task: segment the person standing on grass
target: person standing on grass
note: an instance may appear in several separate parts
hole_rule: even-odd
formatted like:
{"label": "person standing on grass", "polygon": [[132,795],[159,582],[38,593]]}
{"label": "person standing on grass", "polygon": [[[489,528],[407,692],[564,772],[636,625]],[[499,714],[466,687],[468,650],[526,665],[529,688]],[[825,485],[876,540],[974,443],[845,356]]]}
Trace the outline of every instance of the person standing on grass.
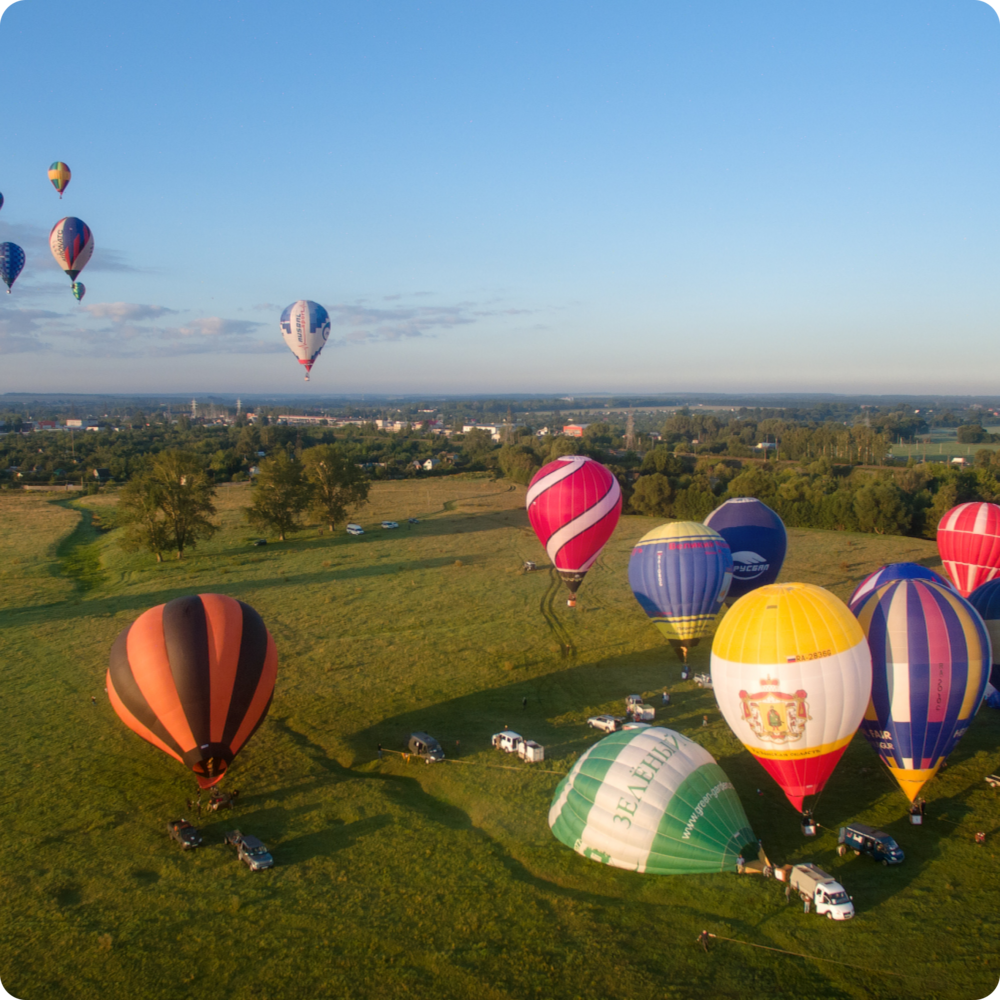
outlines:
{"label": "person standing on grass", "polygon": [[527,700],[526,696],[522,698],[522,708],[526,710],[527,704]]}
{"label": "person standing on grass", "polygon": [[662,696],[662,704],[665,706],[669,705],[670,701],[670,696],[668,691],[664,688]]}
{"label": "person standing on grass", "polygon": [[381,743],[378,743],[377,748],[378,755],[378,759],[382,759],[383,752]]}

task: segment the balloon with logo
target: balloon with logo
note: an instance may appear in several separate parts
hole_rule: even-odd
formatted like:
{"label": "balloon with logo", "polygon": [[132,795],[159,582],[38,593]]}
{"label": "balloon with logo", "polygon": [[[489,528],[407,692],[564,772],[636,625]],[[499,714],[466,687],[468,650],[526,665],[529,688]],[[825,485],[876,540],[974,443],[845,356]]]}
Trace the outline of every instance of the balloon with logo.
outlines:
{"label": "balloon with logo", "polygon": [[991,641],[992,657],[991,668],[984,695],[984,702],[992,708],[1000,708],[1000,580],[993,580],[978,587],[969,596],[968,601],[982,618]]}
{"label": "balloon with logo", "polygon": [[94,242],[92,232],[82,220],[74,217],[67,217],[58,221],[50,232],[49,242],[51,251],[56,261],[73,282],[94,254]]}
{"label": "balloon with logo", "polygon": [[2,193],[0,193],[0,209],[2,209],[4,203],[4,199]]}
{"label": "balloon with logo", "polygon": [[1000,506],[985,502],[969,502],[957,506],[948,511],[940,521],[937,531],[937,546],[943,562],[961,596],[966,597],[979,586],[995,578],[1000,572]]}
{"label": "balloon with logo", "polygon": [[72,294],[77,301],[81,301],[86,292],[86,286],[81,282],[74,282],[72,286]]}
{"label": "balloon with logo", "polygon": [[547,819],[555,838],[588,859],[633,871],[664,875],[737,871],[739,856],[750,849],[755,857],[759,846],[734,787],[708,751],[681,734],[658,726],[616,731],[587,750],[557,787]]}
{"label": "balloon with logo", "polygon": [[861,602],[872,592],[887,583],[899,579],[925,579],[950,589],[955,589],[951,583],[934,571],[917,563],[905,562],[885,565],[867,576],[855,589],[848,602],[850,608],[855,614]]}
{"label": "balloon with logo", "polygon": [[532,527],[552,563],[572,595],[569,604],[574,605],[577,589],[616,527],[621,513],[622,499],[620,487],[614,474],[600,463],[586,456],[565,455],[544,466],[531,480],[526,497],[527,514]]}
{"label": "balloon with logo", "polygon": [[723,717],[741,742],[776,781],[796,810],[809,814],[813,798],[822,790],[863,718],[871,694],[872,673],[871,658],[863,631],[846,605],[826,589],[807,583],[782,583],[760,587],[736,601],[721,622],[712,645],[711,670],[714,693]]}
{"label": "balloon with logo", "polygon": [[704,523],[716,531],[725,539],[732,553],[733,565],[733,579],[727,599],[730,603],[757,587],[775,582],[780,572],[787,549],[787,533],[781,518],[760,500],[752,497],[736,497],[726,501],[709,514]]}
{"label": "balloon with logo", "polygon": [[11,287],[23,269],[25,262],[25,255],[22,247],[10,242],[2,242],[0,246],[0,277],[7,286],[7,293],[11,294]]}
{"label": "balloon with logo", "polygon": [[285,308],[281,315],[280,326],[285,343],[305,369],[305,381],[309,381],[311,369],[329,336],[331,327],[329,315],[323,306],[310,300],[298,300]]}
{"label": "balloon with logo", "polygon": [[71,171],[67,164],[61,161],[53,162],[48,170],[48,178],[59,194],[60,200],[71,178]]}
{"label": "balloon with logo", "polygon": [[733,577],[733,560],[729,547],[720,534],[702,523],[688,522],[667,522],[644,535],[633,548],[629,564],[629,582],[634,595],[642,608],[674,648],[682,662],[686,661],[688,649],[712,634]]}
{"label": "balloon with logo", "polygon": [[272,699],[277,668],[276,646],[258,613],[248,605],[224,595],[204,594],[179,598],[147,610],[119,635],[112,647],[106,684],[111,704],[122,721],[152,745],[175,758],[193,772],[201,788],[208,788],[222,779],[232,761],[266,717]]}
{"label": "balloon with logo", "polygon": [[871,697],[861,729],[911,802],[960,740],[981,702],[991,667],[991,643],[985,624],[973,606],[950,588],[923,579],[902,579],[889,582],[868,595],[855,610],[871,651],[873,674]]}

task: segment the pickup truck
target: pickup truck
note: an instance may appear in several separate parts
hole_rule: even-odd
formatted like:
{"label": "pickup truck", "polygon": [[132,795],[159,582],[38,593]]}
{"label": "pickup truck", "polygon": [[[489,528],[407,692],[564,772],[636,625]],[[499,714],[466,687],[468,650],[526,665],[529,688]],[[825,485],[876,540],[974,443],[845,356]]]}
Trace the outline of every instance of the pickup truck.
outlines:
{"label": "pickup truck", "polygon": [[802,900],[811,900],[817,914],[836,920],[845,920],[853,918],[855,914],[853,903],[844,889],[836,880],[813,863],[802,863],[793,866],[789,878],[791,888],[799,892]]}
{"label": "pickup truck", "polygon": [[224,842],[235,848],[238,859],[246,864],[253,872],[273,867],[274,862],[272,857],[263,843],[255,837],[243,834],[238,829],[225,833]]}

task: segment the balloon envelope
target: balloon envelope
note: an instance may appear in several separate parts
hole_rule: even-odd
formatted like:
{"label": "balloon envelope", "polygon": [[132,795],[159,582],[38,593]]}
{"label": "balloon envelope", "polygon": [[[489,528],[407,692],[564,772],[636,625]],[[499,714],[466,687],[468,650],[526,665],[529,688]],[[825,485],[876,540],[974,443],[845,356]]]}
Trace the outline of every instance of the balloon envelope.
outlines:
{"label": "balloon envelope", "polygon": [[727,599],[731,602],[756,588],[776,581],[782,567],[787,548],[787,532],[780,517],[758,499],[750,497],[738,497],[729,499],[709,514],[704,523],[719,533],[729,545],[733,561],[733,579]]}
{"label": "balloon envelope", "polygon": [[61,161],[56,161],[50,165],[48,172],[48,178],[58,192],[61,198],[63,193],[71,179],[71,171],[67,164]]}
{"label": "balloon envelope", "polygon": [[970,603],[948,588],[923,579],[902,579],[885,584],[866,597],[857,609],[858,621],[866,633],[872,657],[873,677],[870,702],[861,729],[911,801],[961,739],[981,701],[990,669],[991,654],[990,641],[983,621]]}
{"label": "balloon envelope", "polygon": [[328,313],[324,307],[310,300],[298,300],[285,308],[281,315],[280,324],[283,338],[286,344],[306,370],[306,381],[310,371],[330,334],[330,321]]}
{"label": "balloon envelope", "polygon": [[77,301],[81,301],[86,292],[86,286],[81,282],[74,282],[72,286],[72,294]]}
{"label": "balloon envelope", "polygon": [[711,635],[733,576],[733,560],[728,546],[721,536],[711,528],[697,522],[669,522],[645,534],[632,549],[629,565],[629,583],[639,604],[667,639],[686,644]]}
{"label": "balloon envelope", "polygon": [[950,589],[954,590],[953,585],[933,570],[916,563],[905,562],[885,565],[868,576],[859,584],[852,594],[848,604],[852,611],[856,612],[858,605],[872,592],[887,583],[897,579],[925,579]]}
{"label": "balloon envelope", "polygon": [[7,286],[8,292],[25,265],[25,255],[22,247],[10,242],[0,243],[0,277]]}
{"label": "balloon envelope", "polygon": [[106,687],[113,707],[123,722],[150,743],[179,760],[194,773],[202,789],[212,786],[223,777],[229,764],[266,716],[272,698],[277,668],[277,656],[274,642],[256,611],[244,603],[223,595],[208,594],[179,598],[146,611],[116,639],[111,651]]}
{"label": "balloon envelope", "polygon": [[993,580],[977,588],[969,596],[968,601],[982,618],[991,642],[992,660],[989,678],[985,689],[984,700],[991,708],[1000,708],[1000,633],[1000,580]]}
{"label": "balloon envelope", "polygon": [[681,734],[658,726],[615,732],[587,750],[557,787],[549,814],[549,825],[556,838],[583,856],[612,866],[654,874],[702,873],[737,870],[737,857],[751,844],[756,856],[757,842],[732,783],[706,750]]}
{"label": "balloon envelope", "polygon": [[969,502],[957,506],[948,511],[940,521],[937,532],[937,544],[943,563],[961,595],[966,598],[975,588],[996,577],[1000,569],[1000,506],[984,502]]}
{"label": "balloon envelope", "polygon": [[827,590],[811,584],[791,583],[764,586],[737,600],[723,618],[713,643],[711,670],[714,691],[721,713],[737,737],[777,782],[791,803],[802,812],[805,797],[819,794],[860,724],[871,694],[871,659],[863,631],[845,604]]}
{"label": "balloon envelope", "polygon": [[49,240],[51,252],[59,265],[73,281],[93,256],[94,246],[93,236],[88,226],[80,219],[73,217],[66,217],[58,221],[51,231]]}
{"label": "balloon envelope", "polygon": [[586,573],[595,562],[618,522],[622,504],[621,490],[616,478],[605,466],[586,456],[568,455],[559,458],[540,469],[531,480],[526,498],[526,505],[530,523],[556,569],[571,592],[575,593]]}

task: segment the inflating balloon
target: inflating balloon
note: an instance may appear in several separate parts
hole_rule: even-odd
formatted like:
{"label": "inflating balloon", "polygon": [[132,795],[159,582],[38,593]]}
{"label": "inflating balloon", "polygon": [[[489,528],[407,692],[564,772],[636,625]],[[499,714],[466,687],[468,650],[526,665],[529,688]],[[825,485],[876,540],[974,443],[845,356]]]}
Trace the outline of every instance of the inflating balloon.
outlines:
{"label": "inflating balloon", "polygon": [[763,586],[736,601],[721,622],[712,646],[711,671],[714,693],[723,716],[739,740],[778,783],[795,809],[808,812],[803,801],[821,791],[863,719],[871,691],[872,661],[864,633],[847,606],[830,592],[811,584],[791,583]]}
{"label": "inflating balloon", "polygon": [[309,373],[330,334],[330,321],[328,313],[324,307],[310,300],[298,300],[285,308],[281,315],[280,326],[285,343],[306,369],[305,380],[309,382]]}
{"label": "inflating balloon", "polygon": [[969,596],[968,600],[983,620],[991,641],[992,661],[989,678],[985,689],[984,700],[991,708],[1000,708],[1000,653],[1000,580],[993,580],[977,588]]}
{"label": "inflating balloon", "polygon": [[848,602],[850,608],[854,613],[863,600],[869,594],[883,585],[896,579],[924,579],[936,583],[954,591],[952,584],[934,571],[917,563],[906,562],[886,565],[877,570],[865,578],[854,591]]}
{"label": "inflating balloon", "polygon": [[58,192],[61,200],[63,193],[71,179],[71,171],[67,164],[61,161],[57,161],[52,163],[48,171],[48,178]]}
{"label": "inflating balloon", "polygon": [[22,247],[10,242],[0,243],[0,277],[7,286],[8,295],[11,292],[11,287],[24,267],[25,261],[25,255]]}
{"label": "inflating balloon", "polygon": [[277,668],[276,645],[254,608],[225,595],[207,594],[175,599],[146,611],[117,638],[111,650],[107,687],[111,704],[122,721],[139,735],[192,770],[202,788],[210,787],[223,778],[230,763],[264,719],[271,704]]}
{"label": "inflating balloon", "polygon": [[738,857],[749,849],[756,857],[759,845],[732,784],[708,751],[679,733],[657,726],[615,732],[587,750],[557,787],[549,813],[549,825],[557,839],[588,859],[635,871],[663,875],[738,871]]}
{"label": "inflating balloon", "polygon": [[736,497],[728,500],[709,514],[704,523],[716,531],[725,539],[732,553],[733,564],[733,579],[727,599],[731,603],[757,587],[775,582],[781,570],[787,549],[787,533],[781,518],[761,501],[752,497]]}
{"label": "inflating balloon", "polygon": [[682,661],[686,660],[687,649],[712,634],[733,577],[733,559],[726,541],[711,528],[697,522],[669,522],[645,534],[632,549],[629,565],[629,583],[640,606],[676,650]]}
{"label": "inflating balloon", "polygon": [[72,286],[72,294],[77,301],[81,301],[86,292],[86,286],[81,282],[74,282]]}
{"label": "inflating balloon", "polygon": [[923,579],[902,579],[883,585],[864,599],[856,612],[871,651],[873,675],[870,701],[861,729],[911,802],[957,744],[980,705],[991,666],[990,640],[982,619],[970,603],[948,588]]}
{"label": "inflating balloon", "polygon": [[983,502],[969,502],[957,506],[948,511],[940,521],[937,531],[937,544],[943,563],[961,595],[966,597],[979,586],[995,578],[1000,572],[1000,508],[995,504]]}
{"label": "inflating balloon", "polygon": [[49,240],[51,252],[59,265],[73,282],[91,258],[94,251],[93,235],[88,226],[80,219],[73,217],[66,217],[57,222],[51,231]]}
{"label": "inflating balloon", "polygon": [[553,565],[573,596],[587,572],[593,565],[618,523],[622,504],[621,489],[613,473],[599,462],[584,456],[566,455],[546,465],[536,473],[529,485],[526,502],[529,521]]}

